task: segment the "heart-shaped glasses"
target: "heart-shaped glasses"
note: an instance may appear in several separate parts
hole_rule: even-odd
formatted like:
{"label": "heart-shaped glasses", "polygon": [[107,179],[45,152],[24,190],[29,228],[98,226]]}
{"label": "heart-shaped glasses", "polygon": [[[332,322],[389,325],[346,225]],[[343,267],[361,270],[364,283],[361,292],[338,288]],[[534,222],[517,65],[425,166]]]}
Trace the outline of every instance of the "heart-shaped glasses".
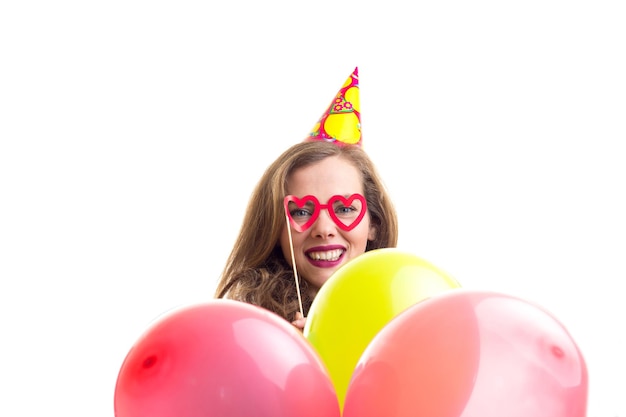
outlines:
{"label": "heart-shaped glasses", "polygon": [[335,195],[330,198],[326,204],[320,204],[319,200],[313,195],[308,195],[301,198],[291,195],[287,195],[284,199],[284,207],[291,224],[296,231],[303,232],[313,225],[319,216],[322,209],[326,209],[334,223],[340,228],[345,231],[350,231],[358,225],[365,215],[367,208],[365,197],[360,194],[353,194],[347,198],[340,195]]}

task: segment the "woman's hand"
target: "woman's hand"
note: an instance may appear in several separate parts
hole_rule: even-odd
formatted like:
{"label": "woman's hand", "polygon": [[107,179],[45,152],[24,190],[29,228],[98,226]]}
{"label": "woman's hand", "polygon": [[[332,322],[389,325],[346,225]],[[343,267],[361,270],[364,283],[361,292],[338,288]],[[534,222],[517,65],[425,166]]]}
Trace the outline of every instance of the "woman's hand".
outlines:
{"label": "woman's hand", "polygon": [[306,317],[303,316],[300,312],[296,312],[294,321],[292,321],[292,325],[293,325],[297,328],[302,331],[304,329],[306,322]]}

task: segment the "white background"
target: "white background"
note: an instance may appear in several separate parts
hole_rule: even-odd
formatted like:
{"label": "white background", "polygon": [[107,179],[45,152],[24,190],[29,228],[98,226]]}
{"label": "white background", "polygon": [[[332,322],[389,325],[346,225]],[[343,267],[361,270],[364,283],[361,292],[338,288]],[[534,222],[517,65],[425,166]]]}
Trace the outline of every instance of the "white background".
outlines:
{"label": "white background", "polygon": [[545,306],[567,327],[583,353],[589,370],[589,417],[626,417],[626,306],[622,289],[626,276],[626,162],[626,18],[621,1],[595,0],[385,2],[299,1],[24,1],[3,2],[0,8],[0,415],[112,416],[115,381],[123,359],[135,341],[156,317],[175,307],[208,300],[239,227],[247,199],[260,174],[277,155],[308,132],[355,66],[359,66],[364,146],[378,166],[397,205],[401,224],[400,246],[446,270],[465,287],[505,292]]}

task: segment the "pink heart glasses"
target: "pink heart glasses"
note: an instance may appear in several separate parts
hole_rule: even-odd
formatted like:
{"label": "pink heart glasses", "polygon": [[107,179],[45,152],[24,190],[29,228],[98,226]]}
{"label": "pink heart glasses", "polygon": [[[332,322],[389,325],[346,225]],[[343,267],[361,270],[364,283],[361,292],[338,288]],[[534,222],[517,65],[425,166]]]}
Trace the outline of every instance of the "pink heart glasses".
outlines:
{"label": "pink heart glasses", "polygon": [[332,196],[326,204],[320,204],[319,200],[314,196],[308,195],[301,198],[291,195],[287,195],[284,199],[284,208],[292,226],[297,232],[303,232],[313,225],[319,216],[322,209],[326,209],[334,223],[340,228],[345,231],[350,231],[358,225],[365,215],[367,208],[365,197],[360,194],[355,193],[348,197],[337,195]]}

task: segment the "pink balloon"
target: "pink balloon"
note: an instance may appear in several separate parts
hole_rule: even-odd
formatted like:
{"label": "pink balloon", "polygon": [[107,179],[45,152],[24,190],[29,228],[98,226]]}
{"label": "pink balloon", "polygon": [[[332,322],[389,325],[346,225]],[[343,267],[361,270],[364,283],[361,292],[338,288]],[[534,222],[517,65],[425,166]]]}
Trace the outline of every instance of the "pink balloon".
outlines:
{"label": "pink balloon", "polygon": [[129,351],[121,367],[115,388],[114,405],[116,417],[223,417],[227,416],[284,417],[340,417],[338,401],[331,380],[320,358],[300,332],[277,315],[252,305],[241,302],[219,299],[207,303],[187,307],[166,315],[147,330]]}
{"label": "pink balloon", "polygon": [[586,417],[588,386],[588,374],[583,356],[565,327],[544,309],[518,298],[502,294],[459,289],[439,294],[412,306],[390,321],[372,340],[360,358],[349,385],[343,409],[342,417],[413,417],[417,416],[456,417]]}

